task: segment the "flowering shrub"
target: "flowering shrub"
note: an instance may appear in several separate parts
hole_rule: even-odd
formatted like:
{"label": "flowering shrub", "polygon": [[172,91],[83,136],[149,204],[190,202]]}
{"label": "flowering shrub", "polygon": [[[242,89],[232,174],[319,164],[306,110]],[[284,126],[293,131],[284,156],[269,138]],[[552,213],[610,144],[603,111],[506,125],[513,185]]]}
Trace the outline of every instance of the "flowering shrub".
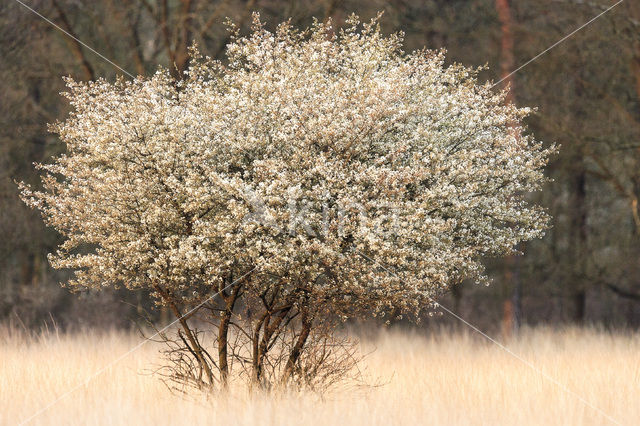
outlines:
{"label": "flowering shrub", "polygon": [[[482,279],[482,256],[508,254],[518,242],[541,236],[548,219],[543,210],[526,202],[525,193],[539,189],[544,180],[543,169],[551,152],[524,132],[522,120],[530,110],[505,103],[505,92],[493,93],[490,84],[477,84],[474,71],[459,65],[445,66],[443,52],[402,52],[402,35],[382,36],[376,19],[362,26],[355,16],[336,34],[329,23],[317,23],[301,32],[286,23],[269,33],[255,16],[251,35],[234,38],[228,46],[226,64],[204,58],[193,48],[190,67],[182,81],[175,81],[166,70],[130,81],[68,82],[68,97],[74,109],[66,121],[51,126],[67,146],[67,153],[42,166],[44,190],[38,192],[23,185],[24,201],[42,212],[45,220],[66,238],[51,260],[54,267],[75,270],[74,286],[93,287],[122,284],[131,289],[146,288],[180,317],[187,308],[219,295],[211,302],[219,330],[216,346],[223,353],[215,365],[227,379],[227,327],[247,327],[247,359],[251,359],[253,380],[265,380],[261,364],[275,339],[290,339],[279,373],[287,380],[294,376],[314,325],[328,314],[346,317],[363,312],[383,312],[389,308],[417,312],[454,283],[466,278]],[[202,346],[184,318],[181,322],[191,347]],[[195,352],[199,367],[207,373],[206,357]],[[279,333],[284,326],[296,328],[294,333]]]}

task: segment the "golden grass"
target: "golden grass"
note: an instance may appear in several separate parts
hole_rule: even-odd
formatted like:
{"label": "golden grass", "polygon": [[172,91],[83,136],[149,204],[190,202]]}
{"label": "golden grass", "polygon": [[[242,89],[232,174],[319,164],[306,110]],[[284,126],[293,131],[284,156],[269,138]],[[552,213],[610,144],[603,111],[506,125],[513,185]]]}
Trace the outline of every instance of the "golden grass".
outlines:
{"label": "golden grass", "polygon": [[[147,344],[35,417],[29,424],[40,425],[76,424],[81,425],[186,425],[215,424],[238,425],[412,425],[417,424],[476,425],[554,425],[613,424],[603,415],[496,346],[470,335],[438,333],[428,337],[420,334],[383,332],[362,344],[365,349],[378,348],[364,362],[369,378],[387,383],[377,387],[333,391],[321,400],[312,394],[252,395],[239,390],[209,400],[172,395],[157,378],[143,373],[158,362],[158,346]],[[640,334],[610,334],[603,331],[571,329],[562,332],[539,329],[526,331],[518,340],[510,343],[508,347],[622,424],[637,424],[640,420]],[[30,341],[18,336],[0,338],[0,424],[17,424],[82,382],[140,341],[132,334],[112,333],[39,337]]]}

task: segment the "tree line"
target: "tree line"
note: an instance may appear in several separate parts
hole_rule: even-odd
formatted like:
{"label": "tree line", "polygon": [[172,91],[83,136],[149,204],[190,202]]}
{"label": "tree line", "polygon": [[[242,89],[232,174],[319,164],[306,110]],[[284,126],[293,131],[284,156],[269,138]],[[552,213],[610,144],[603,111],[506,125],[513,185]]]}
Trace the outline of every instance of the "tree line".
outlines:
{"label": "tree line", "polygon": [[[203,54],[222,60],[230,36],[223,23],[227,16],[237,23],[240,32],[248,30],[252,11],[258,11],[269,27],[289,18],[295,27],[309,26],[312,17],[329,18],[341,25],[353,11],[367,20],[383,9],[382,30],[386,33],[405,31],[405,50],[447,48],[447,63],[459,62],[469,66],[489,66],[478,74],[480,80],[502,81],[499,87],[509,84],[515,104],[538,107],[526,122],[536,139],[561,145],[559,153],[551,159],[547,174],[552,180],[531,200],[545,207],[553,220],[545,238],[518,246],[524,254],[485,261],[492,284],[488,289],[468,281],[456,287],[444,300],[453,310],[484,326],[547,322],[598,322],[636,327],[640,322],[640,284],[637,279],[640,221],[638,202],[640,190],[638,130],[640,126],[640,6],[626,1],[512,76],[510,72],[610,6],[611,2],[543,1],[512,2],[507,0],[354,2],[344,1],[140,1],[84,3],[60,0],[42,0],[30,4],[34,9],[132,74],[152,75],[159,64],[169,69],[174,78],[181,78],[189,63],[189,47],[195,40]],[[44,161],[63,152],[64,146],[45,126],[66,116],[70,107],[59,94],[64,88],[63,75],[86,81],[103,77],[113,82],[123,72],[18,4],[5,1],[0,12],[1,85],[0,144],[0,233],[3,237],[0,260],[0,316],[35,326],[52,317],[64,324],[84,323],[125,325],[123,312],[147,309],[151,302],[144,290],[134,297],[120,291],[71,295],[57,284],[67,279],[66,273],[51,270],[45,256],[61,242],[61,236],[45,228],[39,217],[27,209],[19,199],[16,181],[38,182],[31,163]]]}

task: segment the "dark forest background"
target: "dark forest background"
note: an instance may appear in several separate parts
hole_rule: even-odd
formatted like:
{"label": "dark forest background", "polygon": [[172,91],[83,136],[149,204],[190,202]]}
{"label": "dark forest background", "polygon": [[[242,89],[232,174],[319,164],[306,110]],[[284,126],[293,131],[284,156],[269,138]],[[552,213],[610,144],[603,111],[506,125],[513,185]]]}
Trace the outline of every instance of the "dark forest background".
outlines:
{"label": "dark forest background", "polygon": [[[489,65],[480,75],[481,81],[501,81],[512,86],[511,99],[519,105],[538,107],[528,121],[532,132],[542,141],[561,144],[560,154],[554,157],[547,171],[552,180],[542,193],[533,195],[553,215],[553,226],[544,239],[520,246],[525,255],[486,261],[493,283],[489,288],[465,281],[442,300],[443,304],[466,319],[486,329],[508,333],[520,324],[600,324],[606,327],[640,328],[640,73],[640,2],[627,0],[510,77],[511,72],[615,3],[603,0],[396,0],[392,1],[276,0],[32,0],[25,3],[132,74],[152,74],[159,65],[170,67],[177,74],[187,66],[187,47],[195,40],[206,55],[223,59],[228,34],[223,23],[227,16],[246,30],[252,11],[258,11],[271,28],[289,16],[297,27],[309,25],[313,18],[332,18],[339,26],[352,11],[365,20],[384,10],[382,25],[384,32],[405,31],[406,51],[423,47],[448,49],[448,61],[473,66]],[[54,271],[47,265],[46,254],[53,251],[61,238],[19,200],[15,181],[38,182],[32,162],[43,162],[65,149],[55,135],[48,133],[46,124],[64,118],[70,107],[58,93],[64,90],[63,75],[85,80],[103,77],[113,81],[122,72],[13,0],[2,0],[0,7],[0,319],[29,328],[53,322],[66,329],[80,326],[127,327],[140,311],[151,307],[147,295],[118,290],[72,293],[59,285],[68,277],[64,271]],[[426,321],[430,324],[456,321],[445,314]]]}

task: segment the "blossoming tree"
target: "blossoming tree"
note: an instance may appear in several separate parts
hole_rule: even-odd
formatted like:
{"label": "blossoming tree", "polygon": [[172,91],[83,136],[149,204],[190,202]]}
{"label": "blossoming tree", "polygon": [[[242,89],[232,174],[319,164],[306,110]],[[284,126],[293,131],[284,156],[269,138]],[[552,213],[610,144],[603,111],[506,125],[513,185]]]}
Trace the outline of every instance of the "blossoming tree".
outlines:
{"label": "blossoming tree", "polygon": [[[122,284],[131,289],[148,289],[180,319],[180,338],[193,363],[189,377],[204,387],[227,382],[234,361],[254,383],[269,383],[311,380],[324,360],[312,351],[332,330],[330,319],[388,311],[418,312],[453,284],[465,278],[482,279],[482,256],[508,254],[518,242],[541,236],[547,221],[544,211],[526,201],[525,193],[540,189],[546,160],[554,148],[545,148],[525,132],[521,121],[530,111],[504,102],[505,95],[477,82],[474,71],[459,65],[445,66],[443,52],[403,52],[401,35],[382,36],[376,19],[363,25],[353,16],[345,29],[335,32],[329,23],[317,23],[301,32],[284,22],[273,33],[266,30],[256,15],[251,35],[232,38],[224,64],[203,57],[193,48],[190,68],[178,82],[166,70],[130,81],[67,82],[73,111],[66,121],[53,125],[68,150],[43,169],[43,190],[23,186],[24,201],[41,211],[46,222],[66,238],[51,260],[54,267],[75,270],[72,286],[97,287]],[[213,321],[215,358],[196,328],[195,311]]]}

